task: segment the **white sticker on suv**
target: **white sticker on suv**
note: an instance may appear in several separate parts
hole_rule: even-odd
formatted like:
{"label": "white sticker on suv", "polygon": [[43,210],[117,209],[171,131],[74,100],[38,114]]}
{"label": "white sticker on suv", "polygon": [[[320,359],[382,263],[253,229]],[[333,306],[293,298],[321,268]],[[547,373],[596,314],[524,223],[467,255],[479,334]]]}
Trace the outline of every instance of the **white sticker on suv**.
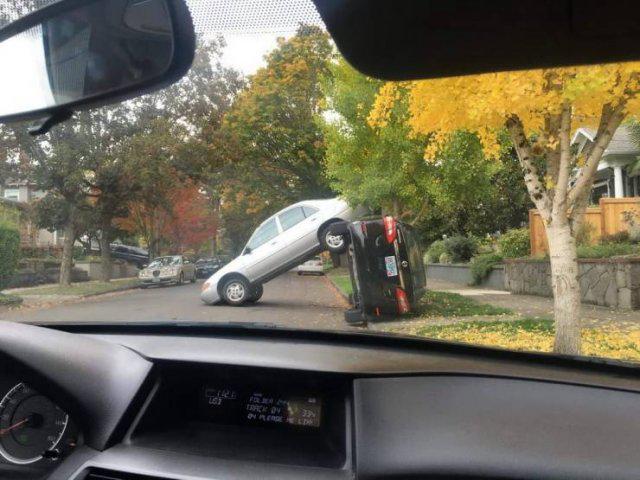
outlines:
{"label": "white sticker on suv", "polygon": [[395,256],[387,256],[386,255],[385,260],[386,273],[388,277],[398,276],[398,271],[397,264]]}

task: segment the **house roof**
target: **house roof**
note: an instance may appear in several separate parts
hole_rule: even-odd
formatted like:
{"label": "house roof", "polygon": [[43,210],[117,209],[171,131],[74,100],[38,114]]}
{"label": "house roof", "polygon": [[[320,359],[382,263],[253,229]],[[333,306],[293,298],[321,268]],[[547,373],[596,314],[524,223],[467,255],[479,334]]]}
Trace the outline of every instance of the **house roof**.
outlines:
{"label": "house roof", "polygon": [[[610,155],[636,155],[640,154],[640,146],[635,142],[630,128],[626,126],[620,126],[614,134],[609,145],[605,151],[603,157]],[[588,141],[593,142],[596,132],[596,128],[584,127],[580,127],[576,132],[571,143],[579,143],[581,136],[587,139]]]}

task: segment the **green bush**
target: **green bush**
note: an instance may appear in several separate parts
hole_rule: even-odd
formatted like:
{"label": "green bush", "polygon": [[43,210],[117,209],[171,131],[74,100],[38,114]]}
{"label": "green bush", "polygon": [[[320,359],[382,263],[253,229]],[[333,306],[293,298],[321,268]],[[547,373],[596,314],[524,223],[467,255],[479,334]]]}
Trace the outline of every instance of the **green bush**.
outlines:
{"label": "green bush", "polygon": [[471,272],[473,285],[479,285],[490,273],[493,267],[503,261],[503,257],[499,254],[492,253],[479,255],[472,258],[470,270]]}
{"label": "green bush", "polygon": [[622,231],[616,233],[602,236],[599,241],[600,244],[621,243],[630,243],[630,237],[628,231]]}
{"label": "green bush", "polygon": [[452,258],[450,254],[446,252],[443,252],[440,256],[438,260],[438,263],[445,264],[451,264],[452,262]]}
{"label": "green bush", "polygon": [[20,237],[18,230],[12,226],[6,223],[0,223],[0,291],[7,287],[11,278],[15,272],[19,259]]}
{"label": "green bush", "polygon": [[441,255],[446,252],[444,240],[437,240],[432,243],[428,249],[425,255],[427,263],[438,263]]}
{"label": "green bush", "polygon": [[86,252],[83,246],[74,245],[73,248],[72,256],[74,260],[83,260],[86,256]]}
{"label": "green bush", "polygon": [[596,229],[594,225],[586,221],[581,223],[576,232],[575,236],[576,244],[579,245],[590,245],[594,236],[596,232]]}
{"label": "green bush", "polygon": [[636,245],[629,243],[602,243],[604,244],[578,246],[577,250],[578,258],[607,258],[616,256],[640,254],[640,248]]}
{"label": "green bush", "polygon": [[530,255],[530,235],[528,226],[523,228],[507,230],[498,240],[499,250],[504,258],[513,258],[524,257]]}
{"label": "green bush", "polygon": [[451,257],[454,263],[461,263],[470,261],[470,260],[477,251],[477,244],[475,239],[473,238],[462,236],[453,236],[445,240],[444,243],[446,251]]}

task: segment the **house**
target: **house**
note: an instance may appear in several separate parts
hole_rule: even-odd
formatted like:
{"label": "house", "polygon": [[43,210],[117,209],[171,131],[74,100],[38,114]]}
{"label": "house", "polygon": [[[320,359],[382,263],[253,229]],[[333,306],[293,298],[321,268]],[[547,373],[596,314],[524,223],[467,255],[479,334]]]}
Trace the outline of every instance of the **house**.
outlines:
{"label": "house", "polygon": [[[620,126],[616,131],[609,145],[605,151],[598,167],[591,195],[591,202],[597,204],[600,198],[604,197],[619,198],[640,196],[640,167],[639,161],[640,155],[640,147],[634,140],[631,130],[625,126]],[[578,153],[594,141],[596,129],[583,127],[578,129],[573,137],[572,144],[577,145]]]}
{"label": "house", "polygon": [[21,246],[26,247],[38,248],[57,247],[62,245],[62,237],[59,232],[50,232],[47,230],[37,228],[32,222],[29,217],[28,210],[28,205],[35,200],[41,198],[46,194],[43,191],[36,189],[34,184],[28,182],[8,180],[2,185],[0,185],[0,214],[4,213],[5,216],[11,216],[13,220],[19,228],[21,239]]}
{"label": "house", "polygon": [[43,190],[38,190],[34,184],[26,181],[6,180],[3,185],[0,185],[0,197],[9,200],[11,200],[23,203],[29,203],[34,200],[41,198],[46,194]]}

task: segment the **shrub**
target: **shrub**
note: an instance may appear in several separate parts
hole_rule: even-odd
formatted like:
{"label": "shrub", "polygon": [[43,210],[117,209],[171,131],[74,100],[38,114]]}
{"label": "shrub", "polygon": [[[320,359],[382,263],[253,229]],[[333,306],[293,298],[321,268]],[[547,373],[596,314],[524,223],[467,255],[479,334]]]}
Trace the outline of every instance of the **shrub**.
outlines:
{"label": "shrub", "polygon": [[452,263],[452,259],[451,255],[446,252],[443,252],[438,259],[439,263],[444,264],[448,264]]}
{"label": "shrub", "polygon": [[592,243],[592,240],[595,234],[596,229],[594,225],[586,221],[581,223],[576,232],[575,236],[576,244],[579,245],[588,245]]}
{"label": "shrub", "polygon": [[493,267],[503,261],[503,257],[499,254],[492,253],[488,254],[484,254],[473,257],[470,270],[471,272],[473,285],[479,285],[490,273]]}
{"label": "shrub", "polygon": [[530,235],[528,227],[508,230],[500,237],[498,241],[500,254],[505,258],[513,258],[524,257],[530,255]]}
{"label": "shrub", "polygon": [[85,247],[74,245],[72,255],[74,260],[81,260],[85,258],[86,256],[86,252],[84,248]]}
{"label": "shrub", "polygon": [[437,240],[432,243],[428,249],[425,256],[426,256],[427,263],[438,263],[441,255],[446,252],[444,240]]}
{"label": "shrub", "polygon": [[600,244],[621,243],[629,243],[630,239],[629,232],[625,231],[621,231],[613,234],[603,236],[599,241]]}
{"label": "shrub", "polygon": [[638,246],[630,243],[605,243],[603,244],[584,246],[578,246],[577,250],[578,258],[606,258],[625,255],[631,255],[640,253]]}
{"label": "shrub", "polygon": [[454,236],[446,239],[444,242],[446,252],[450,255],[453,262],[455,263],[468,262],[477,251],[477,244],[475,239],[463,236]]}
{"label": "shrub", "polygon": [[0,223],[0,291],[7,287],[11,278],[15,272],[19,258],[20,238],[18,230],[9,224],[4,223]]}

